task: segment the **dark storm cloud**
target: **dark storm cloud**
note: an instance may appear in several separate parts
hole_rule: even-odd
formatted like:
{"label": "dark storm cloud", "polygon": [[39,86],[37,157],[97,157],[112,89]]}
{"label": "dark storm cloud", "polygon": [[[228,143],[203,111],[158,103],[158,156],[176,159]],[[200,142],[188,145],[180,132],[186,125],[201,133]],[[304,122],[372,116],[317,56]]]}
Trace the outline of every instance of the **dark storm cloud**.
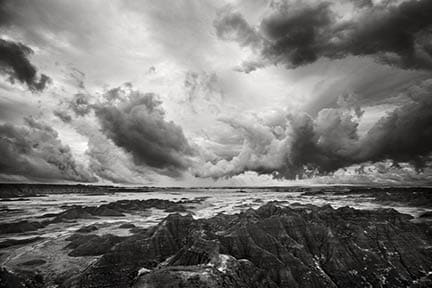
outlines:
{"label": "dark storm cloud", "polygon": [[412,162],[420,168],[425,164],[425,157],[432,152],[432,80],[427,80],[420,85],[410,88],[407,93],[411,97],[411,101],[405,105],[397,109],[382,119],[371,129],[360,143],[362,148],[358,156],[361,159],[379,160],[388,158],[397,161]]}
{"label": "dark storm cloud", "polygon": [[[349,55],[365,56],[369,55],[375,57],[378,61],[403,68],[432,70],[432,54],[431,33],[430,29],[432,24],[432,2],[428,0],[402,2],[399,6],[381,4],[373,6],[367,1],[356,2],[356,6],[361,8],[358,14],[350,20],[341,21],[337,18],[332,4],[323,2],[316,6],[300,4],[292,5],[285,3],[278,5],[275,13],[261,21],[259,30],[251,28],[241,16],[233,12],[223,14],[215,22],[216,31],[220,38],[227,40],[234,40],[243,45],[249,44],[254,48],[258,45],[247,43],[243,35],[254,34],[246,38],[261,39],[260,56],[269,63],[283,63],[291,68],[311,63],[322,57],[334,59],[345,57]],[[240,25],[233,25],[233,19],[243,19]],[[251,63],[247,63],[247,71],[254,70]],[[257,62],[255,66],[262,66],[263,62]],[[229,38],[223,35],[236,35]],[[225,31],[222,35],[219,31]]]}
{"label": "dark storm cloud", "polygon": [[40,123],[31,118],[25,118],[25,126],[18,126],[10,124],[4,124],[0,125],[0,164],[0,174],[12,176],[23,176],[29,180],[48,181],[59,181],[63,180],[87,182],[96,181],[96,179],[83,170],[75,161],[68,146],[64,146],[58,138],[57,132],[48,126]]}
{"label": "dark storm cloud", "polygon": [[60,110],[56,110],[52,113],[65,123],[70,123],[72,121],[72,117],[65,111]]}
{"label": "dark storm cloud", "polygon": [[[344,167],[369,161],[373,162],[390,159],[396,162],[409,162],[418,168],[422,168],[428,156],[432,151],[432,81],[426,81],[421,85],[410,89],[409,94],[414,95],[411,101],[383,117],[362,137],[358,137],[358,123],[355,114],[359,112],[347,113],[340,109],[324,109],[320,111],[315,119],[306,116],[300,121],[293,121],[293,116],[288,117],[294,132],[291,154],[296,161],[288,161],[295,168],[287,171],[300,171],[305,166],[322,173],[331,172]],[[283,176],[286,171],[281,171]]]}
{"label": "dark storm cloud", "polygon": [[160,172],[174,176],[178,176],[180,171],[188,168],[188,161],[187,156],[192,154],[192,150],[180,127],[173,123],[165,120],[165,114],[161,106],[161,103],[154,94],[143,94],[136,91],[132,91],[116,105],[109,102],[95,106],[96,115],[101,125],[103,133],[116,144],[132,154],[134,161],[137,165],[146,165],[155,168]]}
{"label": "dark storm cloud", "polygon": [[263,52],[265,56],[273,59],[284,61],[288,60],[291,65],[298,66],[316,61],[319,56],[319,50],[323,49],[320,47],[326,39],[322,39],[328,37],[327,32],[321,27],[328,27],[332,22],[331,12],[329,3],[323,3],[315,7],[309,7],[303,8],[298,11],[293,12],[288,8],[281,10],[284,11],[263,20],[261,24],[261,30],[263,34],[271,44],[265,46]]}
{"label": "dark storm cloud", "polygon": [[338,102],[341,108],[327,108],[320,110],[314,118],[305,113],[291,113],[278,123],[271,125],[251,125],[248,121],[228,120],[224,121],[242,134],[245,140],[241,152],[230,161],[222,160],[213,165],[208,164],[205,171],[197,172],[198,176],[215,178],[240,174],[246,171],[253,171],[263,174],[272,174],[276,177],[292,179],[296,177],[309,177],[315,175],[323,175],[354,164],[371,163],[389,160],[396,163],[408,162],[418,169],[424,168],[432,152],[432,80],[427,80],[418,85],[413,86],[405,91],[405,95],[409,100],[402,106],[383,117],[364,135],[360,137],[358,131],[359,119],[363,113],[355,103],[348,97],[342,97]]}
{"label": "dark storm cloud", "polygon": [[38,77],[36,67],[30,62],[28,58],[32,51],[30,48],[21,43],[17,43],[9,41],[0,38],[0,71],[6,74],[12,82],[16,80],[26,84],[31,91],[42,91],[50,80],[50,78],[44,74],[39,75]]}
{"label": "dark storm cloud", "polygon": [[351,0],[352,3],[357,7],[363,8],[364,7],[369,7],[373,6],[373,1],[371,0]]}
{"label": "dark storm cloud", "polygon": [[235,41],[239,42],[240,46],[246,46],[250,45],[253,46],[258,45],[261,40],[254,30],[249,25],[240,13],[232,12],[229,10],[224,10],[218,14],[217,18],[213,23],[216,29],[216,33],[218,37],[224,40]]}
{"label": "dark storm cloud", "polygon": [[90,113],[93,107],[90,103],[90,96],[86,94],[80,93],[76,93],[73,97],[69,103],[69,107],[76,115],[80,116],[84,116]]}
{"label": "dark storm cloud", "polygon": [[13,15],[11,4],[12,4],[11,1],[7,0],[0,0],[0,26],[5,26],[10,25],[13,20]]}

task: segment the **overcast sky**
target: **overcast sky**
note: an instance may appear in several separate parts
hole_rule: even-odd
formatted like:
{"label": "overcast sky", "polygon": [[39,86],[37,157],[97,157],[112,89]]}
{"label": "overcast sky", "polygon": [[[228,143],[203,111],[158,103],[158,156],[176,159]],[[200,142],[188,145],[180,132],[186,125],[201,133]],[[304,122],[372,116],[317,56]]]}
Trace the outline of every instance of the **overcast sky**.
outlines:
{"label": "overcast sky", "polygon": [[27,182],[71,182],[142,185],[277,185],[323,183],[372,183],[421,185],[432,183],[432,0],[398,0],[268,1],[258,0],[210,1],[52,0],[0,0],[0,181]]}

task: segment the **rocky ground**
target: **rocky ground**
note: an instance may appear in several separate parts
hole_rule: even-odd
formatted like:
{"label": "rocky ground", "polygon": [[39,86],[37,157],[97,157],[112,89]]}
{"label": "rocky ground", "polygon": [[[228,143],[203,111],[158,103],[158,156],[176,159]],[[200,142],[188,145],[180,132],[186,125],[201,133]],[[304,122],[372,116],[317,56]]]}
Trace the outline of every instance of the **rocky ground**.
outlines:
{"label": "rocky ground", "polygon": [[[432,191],[428,188],[374,188],[362,187],[318,188],[310,187],[294,191],[276,191],[240,190],[192,192],[170,191],[164,194],[129,194],[125,199],[116,194],[96,198],[67,196],[79,203],[99,199],[91,206],[65,201],[44,213],[44,209],[32,210],[28,218],[23,211],[36,207],[23,198],[15,198],[2,202],[8,220],[0,222],[0,287],[25,287],[29,288],[50,287],[248,287],[432,287]],[[57,203],[59,197],[36,197],[42,203]],[[12,214],[20,207],[21,203],[27,203],[18,215]],[[355,209],[344,205],[351,205],[362,209]],[[150,198],[159,195],[162,199]],[[105,199],[117,199],[110,202]]]}
{"label": "rocky ground", "polygon": [[[84,227],[64,240],[61,250],[69,257],[77,259],[93,256],[80,264],[87,265],[83,270],[76,265],[56,275],[49,275],[58,287],[260,287],[432,287],[432,227],[429,221],[416,222],[411,215],[402,214],[392,209],[380,209],[373,211],[361,210],[345,207],[334,209],[330,206],[296,205],[289,206],[274,202],[233,215],[220,214],[207,219],[195,219],[188,213],[172,213],[158,224],[147,229],[139,229],[125,238],[109,234],[97,235],[98,227]],[[23,270],[13,272],[2,270],[0,276],[0,287],[43,287],[44,276]],[[109,205],[115,212],[131,205],[137,209],[144,203],[126,202],[121,205]],[[34,267],[45,264],[34,260],[27,266]],[[164,202],[163,207],[167,210],[171,205]],[[130,224],[122,229],[135,229]]]}

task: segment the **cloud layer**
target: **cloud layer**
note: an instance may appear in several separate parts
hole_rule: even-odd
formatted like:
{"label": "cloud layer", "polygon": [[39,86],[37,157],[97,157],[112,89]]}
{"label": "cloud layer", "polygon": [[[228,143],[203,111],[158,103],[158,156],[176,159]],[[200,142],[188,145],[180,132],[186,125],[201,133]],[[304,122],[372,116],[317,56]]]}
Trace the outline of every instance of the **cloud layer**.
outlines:
{"label": "cloud layer", "polygon": [[47,125],[38,122],[31,118],[26,118],[24,127],[8,124],[0,125],[0,153],[2,156],[0,160],[0,174],[12,176],[22,176],[28,180],[45,181],[57,181],[64,180],[84,182],[93,182],[98,180],[76,163],[68,146],[62,144],[58,137],[57,132]]}
{"label": "cloud layer", "polygon": [[414,182],[431,181],[431,93],[431,52],[432,3],[426,0],[355,0],[195,1],[156,1],[145,4],[116,0],[107,5],[104,0],[59,2],[54,0],[16,1],[0,0],[0,153],[5,156],[0,160],[0,179],[20,181],[55,181],[121,183],[152,185],[201,185],[241,183],[285,183],[297,178],[320,181],[363,182]]}
{"label": "cloud layer", "polygon": [[271,173],[276,177],[292,179],[323,175],[354,164],[387,160],[394,161],[395,165],[400,162],[410,163],[418,169],[422,169],[430,161],[429,157],[432,150],[432,114],[431,110],[432,80],[426,80],[420,84],[412,87],[405,92],[410,101],[383,117],[364,135],[360,137],[358,131],[358,125],[362,113],[358,107],[350,105],[343,101],[338,101],[342,107],[321,109],[315,118],[303,113],[290,113],[275,122],[257,121],[233,119],[222,120],[244,137],[243,146],[240,153],[230,160],[222,159],[214,163],[206,163],[203,170],[196,173],[204,177],[225,177],[240,174],[246,171],[253,171],[265,174]]}
{"label": "cloud layer", "polygon": [[237,41],[241,46],[249,46],[258,51],[259,56],[257,61],[243,63],[243,70],[247,72],[271,63],[282,63],[288,67],[293,68],[314,62],[323,57],[337,59],[350,55],[365,56],[372,56],[380,62],[404,68],[432,70],[432,51],[430,29],[432,21],[430,16],[432,12],[432,3],[427,0],[405,1],[397,5],[388,0],[375,5],[368,1],[353,1],[355,9],[350,19],[343,18],[343,11],[338,13],[337,3],[331,2],[325,2],[311,3],[295,1],[283,1],[274,5],[274,11],[271,15],[264,17],[256,28],[249,25],[239,12],[228,10],[221,14],[214,24],[218,35],[221,39]]}
{"label": "cloud layer", "polygon": [[0,39],[0,71],[9,76],[9,79],[12,83],[16,80],[26,84],[31,91],[42,91],[50,80],[50,78],[44,74],[37,76],[37,71],[34,65],[32,65],[28,58],[32,51],[29,47],[21,43]]}
{"label": "cloud layer", "polygon": [[[132,90],[120,95],[122,91],[118,90],[107,92],[115,101],[109,101],[95,106],[95,113],[100,122],[103,133],[117,145],[133,155],[134,162],[139,165],[147,165],[173,176],[178,175],[180,170],[185,170],[188,166],[187,156],[192,154],[192,149],[183,133],[182,129],[173,122],[165,120],[165,113],[161,106],[161,101],[157,99],[157,96],[151,93],[144,94],[137,91]],[[111,96],[114,92],[116,97]]]}

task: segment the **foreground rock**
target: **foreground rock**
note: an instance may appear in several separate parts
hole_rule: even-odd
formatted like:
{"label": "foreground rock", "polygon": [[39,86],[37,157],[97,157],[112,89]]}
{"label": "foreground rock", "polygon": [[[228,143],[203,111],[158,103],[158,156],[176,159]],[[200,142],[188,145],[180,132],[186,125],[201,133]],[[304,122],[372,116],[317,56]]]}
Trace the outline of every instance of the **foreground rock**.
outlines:
{"label": "foreground rock", "polygon": [[251,210],[235,215],[218,215],[209,219],[194,220],[190,215],[171,214],[157,226],[123,240],[108,251],[92,266],[80,275],[67,279],[64,283],[65,287],[158,287],[428,287],[432,284],[429,273],[432,269],[432,230],[428,223],[411,223],[412,216],[401,214],[391,208],[374,211],[363,211],[345,207],[337,209],[327,206],[319,208],[311,205],[295,208],[279,207],[277,203],[269,203],[256,210]]}
{"label": "foreground rock", "polygon": [[0,223],[0,234],[19,233],[38,230],[39,229],[44,227],[49,224],[48,223],[47,221],[37,222],[39,221],[30,221],[24,220],[22,221],[10,223]]}
{"label": "foreground rock", "polygon": [[0,287],[3,288],[40,288],[44,287],[43,280],[41,276],[37,274],[26,272],[28,273],[21,273],[19,276],[11,272],[4,268],[0,267]]}
{"label": "foreground rock", "polygon": [[114,245],[124,240],[125,238],[109,234],[104,235],[102,236],[89,234],[75,234],[65,239],[68,241],[72,241],[64,248],[73,250],[67,255],[74,257],[81,256],[96,256],[104,254],[110,250]]}
{"label": "foreground rock", "polygon": [[21,239],[7,239],[3,241],[0,241],[0,249],[6,248],[11,246],[28,244],[34,242],[39,241],[44,239],[43,237],[37,236],[35,237],[33,237]]}

